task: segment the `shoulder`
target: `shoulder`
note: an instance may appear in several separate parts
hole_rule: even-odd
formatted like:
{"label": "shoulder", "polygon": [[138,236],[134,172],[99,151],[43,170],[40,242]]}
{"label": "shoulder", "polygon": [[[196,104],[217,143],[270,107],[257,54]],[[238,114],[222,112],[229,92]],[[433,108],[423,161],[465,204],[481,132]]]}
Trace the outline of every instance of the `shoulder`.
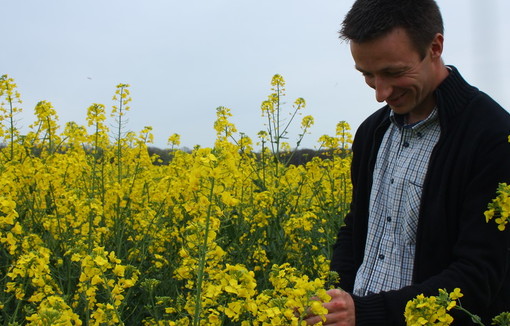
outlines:
{"label": "shoulder", "polygon": [[506,110],[498,103],[485,93],[480,90],[477,95],[473,97],[472,101],[470,103],[469,108],[470,108],[469,112],[476,116],[476,117],[495,125],[500,125],[510,127],[510,113]]}
{"label": "shoulder", "polygon": [[482,137],[497,134],[506,136],[510,135],[510,113],[488,95],[482,91],[478,91],[476,95],[473,96],[462,112],[458,115],[459,123],[469,129],[473,133],[473,136],[477,135]]}
{"label": "shoulder", "polygon": [[455,67],[450,66],[451,71],[447,79],[445,79],[435,92],[442,131],[446,132],[451,128],[458,130],[458,131],[467,129],[471,130],[489,132],[505,132],[510,133],[510,114],[488,95],[465,81],[459,72]]}

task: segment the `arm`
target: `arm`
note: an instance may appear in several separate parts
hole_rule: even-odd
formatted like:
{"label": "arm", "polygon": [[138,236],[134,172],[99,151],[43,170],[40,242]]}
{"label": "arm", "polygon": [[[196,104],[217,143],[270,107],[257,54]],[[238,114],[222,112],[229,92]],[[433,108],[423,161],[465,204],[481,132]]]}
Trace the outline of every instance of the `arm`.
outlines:
{"label": "arm", "polygon": [[348,213],[344,219],[345,225],[341,227],[338,233],[336,242],[333,247],[333,252],[330,269],[337,272],[339,274],[340,278],[338,286],[347,291],[352,291],[353,289],[356,272],[356,268],[354,263],[352,237],[352,224],[351,226],[352,213]]}

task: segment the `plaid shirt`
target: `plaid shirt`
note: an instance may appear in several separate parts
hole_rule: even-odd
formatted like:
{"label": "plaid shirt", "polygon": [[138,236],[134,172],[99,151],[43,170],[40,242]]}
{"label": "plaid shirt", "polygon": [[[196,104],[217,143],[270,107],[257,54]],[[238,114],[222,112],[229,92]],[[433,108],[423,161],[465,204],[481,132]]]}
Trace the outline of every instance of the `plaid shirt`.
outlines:
{"label": "plaid shirt", "polygon": [[364,260],[357,273],[353,293],[360,296],[391,290],[399,289],[412,283],[416,236],[422,189],[431,153],[440,136],[440,129],[437,109],[434,109],[427,119],[411,125],[404,125],[404,120],[402,116],[391,113],[390,117],[392,124],[388,129],[385,134],[379,150],[373,176],[374,180],[371,192],[369,212],[369,224],[365,250]]}

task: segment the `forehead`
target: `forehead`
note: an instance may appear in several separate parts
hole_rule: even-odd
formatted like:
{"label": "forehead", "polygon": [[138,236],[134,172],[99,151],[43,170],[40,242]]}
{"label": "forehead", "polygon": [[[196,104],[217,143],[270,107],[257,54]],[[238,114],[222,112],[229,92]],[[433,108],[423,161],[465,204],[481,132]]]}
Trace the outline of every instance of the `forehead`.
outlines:
{"label": "forehead", "polygon": [[357,69],[363,71],[376,71],[393,67],[407,66],[417,61],[420,57],[418,52],[412,43],[406,31],[401,28],[396,28],[390,32],[376,39],[360,43],[354,42],[350,43],[351,52]]}

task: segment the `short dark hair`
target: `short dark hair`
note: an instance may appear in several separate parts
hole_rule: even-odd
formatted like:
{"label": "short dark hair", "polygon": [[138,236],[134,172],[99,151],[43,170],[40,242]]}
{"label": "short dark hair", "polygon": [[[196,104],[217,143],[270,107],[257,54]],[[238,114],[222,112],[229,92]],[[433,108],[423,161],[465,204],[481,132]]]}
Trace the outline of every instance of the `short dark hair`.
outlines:
{"label": "short dark hair", "polygon": [[443,34],[444,31],[443,22],[440,10],[437,4],[434,0],[356,0],[344,19],[340,33],[340,38],[358,43],[370,41],[385,35],[390,32],[395,28],[404,28],[407,32],[412,42],[421,56],[424,57],[426,49],[430,44],[437,33]]}

